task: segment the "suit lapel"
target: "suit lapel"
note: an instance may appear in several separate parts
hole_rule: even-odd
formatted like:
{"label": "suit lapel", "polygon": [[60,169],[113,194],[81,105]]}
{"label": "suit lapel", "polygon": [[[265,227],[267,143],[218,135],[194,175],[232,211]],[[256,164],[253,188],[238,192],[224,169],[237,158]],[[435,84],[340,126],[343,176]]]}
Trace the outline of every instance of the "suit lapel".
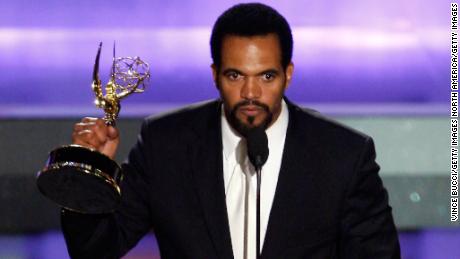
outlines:
{"label": "suit lapel", "polygon": [[[285,99],[289,109],[289,122],[280,172],[265,238],[262,254],[262,258],[276,258],[285,248],[289,241],[291,231],[302,226],[296,225],[297,220],[289,220],[299,214],[299,210],[312,210],[315,206],[314,202],[309,201],[300,203],[309,207],[307,208],[299,208],[299,200],[317,192],[319,187],[314,183],[314,172],[318,171],[316,158],[314,153],[319,144],[310,139],[315,135],[314,131],[307,120],[301,118],[301,109]],[[194,130],[197,137],[192,149],[191,155],[194,185],[200,201],[208,232],[219,258],[232,259],[233,255],[226,205],[223,172],[222,144],[220,114],[221,102],[216,102],[208,113],[196,121]]]}
{"label": "suit lapel", "polygon": [[229,259],[233,257],[225,197],[223,174],[223,167],[220,113],[221,102],[216,102],[209,116],[203,116],[204,121],[197,122],[197,126],[200,129],[196,131],[199,136],[195,145],[197,147],[192,155],[193,180],[202,208],[208,231],[219,258]]}
{"label": "suit lapel", "polygon": [[[279,255],[288,244],[291,232],[297,228],[302,227],[297,225],[296,215],[299,215],[299,210],[312,209],[299,207],[299,200],[308,195],[315,192],[316,187],[313,177],[315,170],[315,159],[313,154],[316,144],[308,137],[312,136],[311,128],[299,117],[301,112],[299,107],[295,106],[286,100],[289,110],[289,121],[280,171],[274,199],[270,213],[269,221],[262,252],[262,258],[275,258],[272,256]],[[301,204],[306,204],[302,201]],[[309,203],[313,206],[315,204]]]}

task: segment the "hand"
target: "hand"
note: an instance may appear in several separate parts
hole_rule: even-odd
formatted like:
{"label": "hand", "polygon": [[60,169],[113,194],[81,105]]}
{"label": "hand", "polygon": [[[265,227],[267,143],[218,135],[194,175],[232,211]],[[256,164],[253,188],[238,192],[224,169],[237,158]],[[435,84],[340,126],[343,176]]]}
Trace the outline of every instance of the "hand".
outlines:
{"label": "hand", "polygon": [[119,142],[119,130],[111,126],[107,126],[104,120],[98,118],[84,117],[81,122],[75,124],[72,135],[72,140],[73,144],[77,144],[89,148],[94,149],[104,154],[113,159],[116,153]]}

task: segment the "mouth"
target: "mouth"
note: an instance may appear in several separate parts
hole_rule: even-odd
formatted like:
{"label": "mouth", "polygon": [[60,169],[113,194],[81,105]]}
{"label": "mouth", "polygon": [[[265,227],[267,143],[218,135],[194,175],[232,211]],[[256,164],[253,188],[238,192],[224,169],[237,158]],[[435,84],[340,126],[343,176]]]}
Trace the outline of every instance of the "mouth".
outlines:
{"label": "mouth", "polygon": [[239,111],[246,116],[250,117],[254,117],[258,115],[259,114],[264,112],[264,109],[258,106],[252,105],[247,105],[239,108]]}
{"label": "mouth", "polygon": [[269,108],[266,104],[260,102],[252,101],[242,101],[234,106],[230,111],[228,115],[226,114],[229,121],[233,128],[237,130],[240,134],[244,136],[250,128],[262,126],[266,129],[272,121],[273,115]]}

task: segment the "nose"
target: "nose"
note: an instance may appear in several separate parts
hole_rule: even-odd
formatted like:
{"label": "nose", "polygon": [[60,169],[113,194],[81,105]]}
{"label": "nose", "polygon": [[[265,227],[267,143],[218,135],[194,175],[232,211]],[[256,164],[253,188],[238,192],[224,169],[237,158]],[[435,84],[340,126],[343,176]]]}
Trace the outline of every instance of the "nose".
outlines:
{"label": "nose", "polygon": [[253,99],[257,99],[261,97],[262,91],[261,87],[258,83],[256,79],[251,77],[248,77],[245,81],[241,89],[240,96],[241,98],[249,100]]}

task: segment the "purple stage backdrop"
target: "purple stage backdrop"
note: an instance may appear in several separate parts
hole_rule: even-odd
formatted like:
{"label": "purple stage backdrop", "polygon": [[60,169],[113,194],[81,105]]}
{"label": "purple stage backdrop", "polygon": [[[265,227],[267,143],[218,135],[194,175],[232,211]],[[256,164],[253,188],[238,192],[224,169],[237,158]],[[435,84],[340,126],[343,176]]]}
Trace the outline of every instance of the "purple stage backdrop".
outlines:
{"label": "purple stage backdrop", "polygon": [[[460,240],[460,232],[452,229],[433,229],[428,230],[400,232],[399,237],[400,238],[402,259],[458,259],[460,254],[460,248],[457,241]],[[64,259],[69,258],[63,237],[59,232],[49,232],[40,234],[27,236],[10,237],[7,238],[0,236],[0,258],[31,259]],[[126,255],[123,259],[161,259],[155,238],[151,235],[146,235],[138,244],[135,248]]]}
{"label": "purple stage backdrop", "polygon": [[[151,65],[152,75],[150,87],[145,94],[128,98],[124,115],[142,115],[174,106],[216,97],[218,94],[211,79],[209,41],[210,31],[217,15],[237,1],[196,0],[192,1],[157,1],[141,0],[127,1],[104,1],[100,0],[66,1],[53,0],[31,1],[0,1],[0,115],[4,117],[19,116],[79,115],[96,112],[92,105],[93,95],[90,89],[92,67],[99,41],[104,41],[101,72],[106,83],[110,65],[112,43],[116,40],[118,56],[138,55]],[[287,95],[295,101],[305,104],[347,107],[358,105],[386,107],[391,110],[409,106],[418,107],[429,113],[448,113],[450,62],[449,44],[450,16],[450,2],[445,0],[416,1],[412,0],[367,1],[363,0],[341,1],[298,1],[262,1],[277,8],[288,20],[293,28],[295,44],[294,51],[295,75]]]}
{"label": "purple stage backdrop", "polygon": [[[0,0],[0,117],[22,117],[79,116],[102,113],[93,107],[93,95],[90,88],[92,67],[99,42],[104,42],[101,69],[102,81],[107,82],[111,58],[112,43],[116,41],[118,56],[139,56],[150,64],[152,75],[147,93],[127,98],[121,116],[139,116],[219,96],[211,79],[209,41],[210,31],[215,20],[220,13],[239,1],[185,0],[156,1],[148,0],[85,0],[73,1],[51,0]],[[288,19],[293,29],[295,74],[287,96],[302,104],[319,107],[324,111],[331,107],[341,111],[356,113],[380,113],[438,114],[448,116],[450,89],[450,0],[389,0],[385,1],[369,0],[329,1],[313,0],[273,1],[262,1],[273,6]],[[400,234],[403,253],[405,259],[458,258],[459,229],[424,231]],[[64,242],[60,233],[0,238],[0,258],[67,258]],[[148,258],[159,253],[152,247],[155,240],[148,236],[129,258]],[[140,254],[136,257],[136,251],[147,251]]]}

